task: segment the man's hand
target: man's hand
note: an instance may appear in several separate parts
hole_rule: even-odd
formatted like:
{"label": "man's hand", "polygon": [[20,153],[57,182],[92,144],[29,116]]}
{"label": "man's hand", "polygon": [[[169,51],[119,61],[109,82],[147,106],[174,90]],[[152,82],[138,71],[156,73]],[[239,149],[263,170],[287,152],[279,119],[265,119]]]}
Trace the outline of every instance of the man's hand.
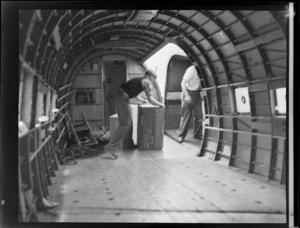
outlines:
{"label": "man's hand", "polygon": [[165,108],[166,108],[165,105],[161,103],[160,107]]}
{"label": "man's hand", "polygon": [[187,103],[191,103],[192,101],[191,97],[188,95],[186,96],[184,96],[184,101]]}

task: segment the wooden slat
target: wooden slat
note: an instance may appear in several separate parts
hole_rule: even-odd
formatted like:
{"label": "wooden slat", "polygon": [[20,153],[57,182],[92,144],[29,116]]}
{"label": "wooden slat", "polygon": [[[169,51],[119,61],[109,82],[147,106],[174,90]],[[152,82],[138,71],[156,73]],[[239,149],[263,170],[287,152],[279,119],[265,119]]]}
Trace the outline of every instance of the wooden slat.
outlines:
{"label": "wooden slat", "polygon": [[39,149],[37,149],[32,153],[31,154],[29,160],[30,162],[34,161],[32,160],[35,159],[35,158],[41,151],[49,140],[51,140],[51,136],[48,136],[45,140],[38,148]]}
{"label": "wooden slat", "polygon": [[79,139],[77,134],[75,130],[71,121],[71,119],[69,115],[68,114],[68,118],[70,126],[71,129],[70,129],[74,136],[78,145],[81,146],[82,145],[80,139]]}
{"label": "wooden slat", "polygon": [[62,91],[62,90],[67,88],[73,85],[73,83],[69,83],[71,84],[68,84],[64,86],[62,86],[62,87],[58,89],[58,92]]}
{"label": "wooden slat", "polygon": [[84,120],[85,125],[88,127],[90,134],[91,137],[93,141],[92,143],[97,144],[98,144],[98,142],[89,124],[84,113],[85,112],[82,112],[82,116]]}
{"label": "wooden slat", "polygon": [[65,98],[72,94],[72,91],[64,95],[58,99],[57,98],[57,103],[58,103],[64,99]]}
{"label": "wooden slat", "polygon": [[61,112],[66,106],[70,104],[69,100],[68,102],[64,104],[64,105],[59,108],[59,112]]}

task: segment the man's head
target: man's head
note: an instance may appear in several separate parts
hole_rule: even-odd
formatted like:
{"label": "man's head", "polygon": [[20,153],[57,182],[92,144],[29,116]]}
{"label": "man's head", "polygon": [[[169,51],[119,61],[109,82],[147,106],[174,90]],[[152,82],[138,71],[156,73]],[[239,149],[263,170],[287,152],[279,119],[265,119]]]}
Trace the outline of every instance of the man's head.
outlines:
{"label": "man's head", "polygon": [[146,71],[144,75],[144,77],[145,77],[152,81],[156,80],[157,76],[155,72],[149,69],[147,70]]}

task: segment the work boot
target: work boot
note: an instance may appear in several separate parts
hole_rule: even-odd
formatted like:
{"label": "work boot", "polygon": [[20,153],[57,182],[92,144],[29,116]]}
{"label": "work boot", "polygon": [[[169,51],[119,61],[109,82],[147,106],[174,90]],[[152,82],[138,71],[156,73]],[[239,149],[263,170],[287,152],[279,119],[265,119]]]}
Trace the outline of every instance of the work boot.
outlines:
{"label": "work boot", "polygon": [[183,139],[180,135],[177,140],[180,144],[181,143],[183,142]]}
{"label": "work boot", "polygon": [[116,152],[109,152],[109,154],[114,158],[112,159],[117,159],[119,157],[114,153]]}
{"label": "work boot", "polygon": [[42,200],[43,205],[45,209],[51,209],[58,206],[59,204],[59,203],[51,201],[49,201],[43,197]]}
{"label": "work boot", "polygon": [[115,152],[110,151],[106,151],[99,156],[101,157],[106,157],[108,154],[108,158],[113,159],[117,159],[118,157],[115,153]]}

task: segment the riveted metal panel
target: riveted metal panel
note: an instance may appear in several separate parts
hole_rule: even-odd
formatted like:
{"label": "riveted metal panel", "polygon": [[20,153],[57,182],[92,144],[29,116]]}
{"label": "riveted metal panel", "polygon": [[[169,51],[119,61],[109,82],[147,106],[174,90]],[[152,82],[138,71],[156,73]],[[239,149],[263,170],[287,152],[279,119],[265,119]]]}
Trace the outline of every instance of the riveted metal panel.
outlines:
{"label": "riveted metal panel", "polygon": [[199,26],[200,26],[209,20],[208,19],[205,15],[201,14],[203,13],[200,13],[196,14],[194,17],[193,15],[192,21],[196,22]]}
{"label": "riveted metal panel", "polygon": [[210,44],[207,40],[204,40],[200,42],[200,44],[204,51],[207,51],[211,49],[211,45]]}
{"label": "riveted metal panel", "polygon": [[262,79],[267,77],[268,76],[265,70],[265,69],[264,65],[260,64],[258,65],[257,65],[249,67],[249,69],[250,67],[251,77],[253,80],[258,79]]}
{"label": "riveted metal panel", "polygon": [[191,50],[197,55],[201,54],[201,53],[197,46],[192,46]]}
{"label": "riveted metal panel", "polygon": [[285,65],[286,63],[287,54],[285,50],[281,50],[283,51],[276,49],[270,49],[267,47],[264,48],[268,51],[266,51],[266,56],[267,54],[268,59],[272,61],[273,60],[280,59],[278,60],[284,62]]}
{"label": "riveted metal panel", "polygon": [[203,39],[203,35],[197,30],[196,30],[194,31],[189,35],[194,39],[197,40],[202,40]]}
{"label": "riveted metal panel", "polygon": [[228,44],[221,46],[220,49],[221,50],[223,55],[225,56],[223,57],[230,56],[231,56],[237,53],[236,52],[234,45],[232,43],[228,43]]}
{"label": "riveted metal panel", "polygon": [[254,100],[255,104],[256,105],[267,104],[271,105],[269,103],[269,95],[268,93],[270,92],[266,91],[262,91],[264,92],[257,93],[253,93],[253,96],[252,96]]}
{"label": "riveted metal panel", "polygon": [[[183,22],[182,21],[177,19],[173,17],[172,16],[171,23],[176,26],[180,26]],[[180,28],[184,28],[185,30],[185,26],[187,25],[184,26]]]}
{"label": "riveted metal panel", "polygon": [[216,72],[219,73],[215,76],[218,78],[218,84],[220,85],[224,85],[228,83],[228,79],[226,73],[224,72],[220,73]]}
{"label": "riveted metal panel", "polygon": [[222,61],[216,61],[218,62],[214,62],[213,64],[214,70],[215,68],[216,73],[223,72],[224,70],[224,66]]}
{"label": "riveted metal panel", "polygon": [[253,121],[251,124],[252,129],[253,129],[259,133],[267,134],[271,135],[272,133],[272,129],[271,122],[269,121],[267,122],[260,120],[256,121]]}
{"label": "riveted metal panel", "polygon": [[262,63],[263,60],[262,59],[257,49],[252,49],[254,50],[249,50],[245,52],[244,52],[246,60],[247,60],[248,65],[253,66],[251,65],[255,65],[261,63]]}
{"label": "riveted metal panel", "polygon": [[251,130],[251,119],[248,117],[241,117],[237,118],[237,130],[241,131],[250,132]]}
{"label": "riveted metal panel", "polygon": [[[224,117],[223,126],[225,129],[229,129],[229,130],[233,129],[233,126],[232,117]],[[224,136],[227,135],[228,135],[227,132],[224,132]],[[231,132],[230,135],[232,134]],[[227,140],[229,139],[224,139]],[[231,139],[231,136],[230,137]]]}
{"label": "riveted metal panel", "polygon": [[274,168],[274,180],[281,181],[282,176],[282,172],[285,172],[285,170],[283,170],[283,163],[285,162],[284,157],[285,152],[286,154],[285,145],[285,139],[278,139],[277,142],[276,149],[277,147],[276,154]]}
{"label": "riveted metal panel", "polygon": [[209,58],[211,61],[215,61],[219,60],[219,57],[215,50],[211,50],[213,51],[208,51],[207,54]]}
{"label": "riveted metal panel", "polygon": [[256,30],[273,22],[273,18],[269,12],[267,11],[256,11],[255,13],[248,17],[247,16],[247,20],[253,29]]}
{"label": "riveted metal panel", "polygon": [[[220,152],[221,158],[219,159],[223,160],[224,163],[227,164],[229,163],[229,159],[231,154],[231,142],[225,142],[225,140],[222,144]],[[228,138],[225,136],[228,136],[232,135],[228,133],[224,133],[224,138]]]}
{"label": "riveted metal panel", "polygon": [[191,41],[185,37],[181,40],[188,46],[193,45],[192,41]]}
{"label": "riveted metal panel", "polygon": [[210,21],[210,22],[204,25],[203,28],[208,34],[210,34],[214,33],[220,29],[213,21]]}
{"label": "riveted metal panel", "polygon": [[243,64],[239,56],[237,55],[233,55],[235,56],[228,57],[227,60],[227,65],[228,65],[230,69],[234,69],[241,68],[242,65],[243,67]]}
{"label": "riveted metal panel", "polygon": [[284,118],[274,118],[273,121],[273,134],[279,136],[286,136],[286,119]]}
{"label": "riveted metal panel", "polygon": [[187,18],[191,18],[195,13],[195,11],[193,10],[180,10],[180,15],[181,15]]}
{"label": "riveted metal panel", "polygon": [[231,70],[231,72],[233,83],[243,82],[247,80],[246,74],[244,70],[245,69],[239,69],[237,70]]}
{"label": "riveted metal panel", "polygon": [[251,36],[246,29],[242,24],[242,23],[238,21],[234,23],[235,24],[230,25],[229,29],[237,40],[237,41],[242,42],[246,40],[248,40],[252,37]]}
{"label": "riveted metal panel", "polygon": [[204,53],[200,53],[203,55],[197,57],[199,58],[199,59],[202,64],[205,65],[207,64],[207,62],[204,57],[203,54]]}
{"label": "riveted metal panel", "polygon": [[257,149],[256,152],[256,158],[254,162],[255,162],[254,164],[253,173],[262,175],[263,176],[268,177],[269,171],[270,162],[269,162],[271,154],[271,152],[267,150]]}
{"label": "riveted metal panel", "polygon": [[230,12],[232,11],[225,11],[220,15],[218,17],[222,22],[225,26],[226,26],[232,23],[237,20],[235,16]]}
{"label": "riveted metal panel", "polygon": [[205,65],[204,69],[205,75],[204,77],[206,78],[208,85],[208,87],[211,87],[215,85],[214,80],[212,77],[212,75],[210,70],[207,65],[206,67]]}
{"label": "riveted metal panel", "polygon": [[217,33],[212,36],[215,42],[219,45],[226,43],[230,40],[229,39],[226,34],[222,31],[221,31]]}
{"label": "riveted metal panel", "polygon": [[235,160],[234,165],[235,166],[245,170],[247,170],[249,166],[250,156],[251,147],[250,146],[248,147],[242,146],[238,144],[237,144]]}
{"label": "riveted metal panel", "polygon": [[221,104],[220,104],[222,112],[220,113],[227,114],[225,113],[230,113],[231,111],[231,106],[229,94],[228,88],[221,88],[220,90],[219,88],[219,92],[220,100]]}

